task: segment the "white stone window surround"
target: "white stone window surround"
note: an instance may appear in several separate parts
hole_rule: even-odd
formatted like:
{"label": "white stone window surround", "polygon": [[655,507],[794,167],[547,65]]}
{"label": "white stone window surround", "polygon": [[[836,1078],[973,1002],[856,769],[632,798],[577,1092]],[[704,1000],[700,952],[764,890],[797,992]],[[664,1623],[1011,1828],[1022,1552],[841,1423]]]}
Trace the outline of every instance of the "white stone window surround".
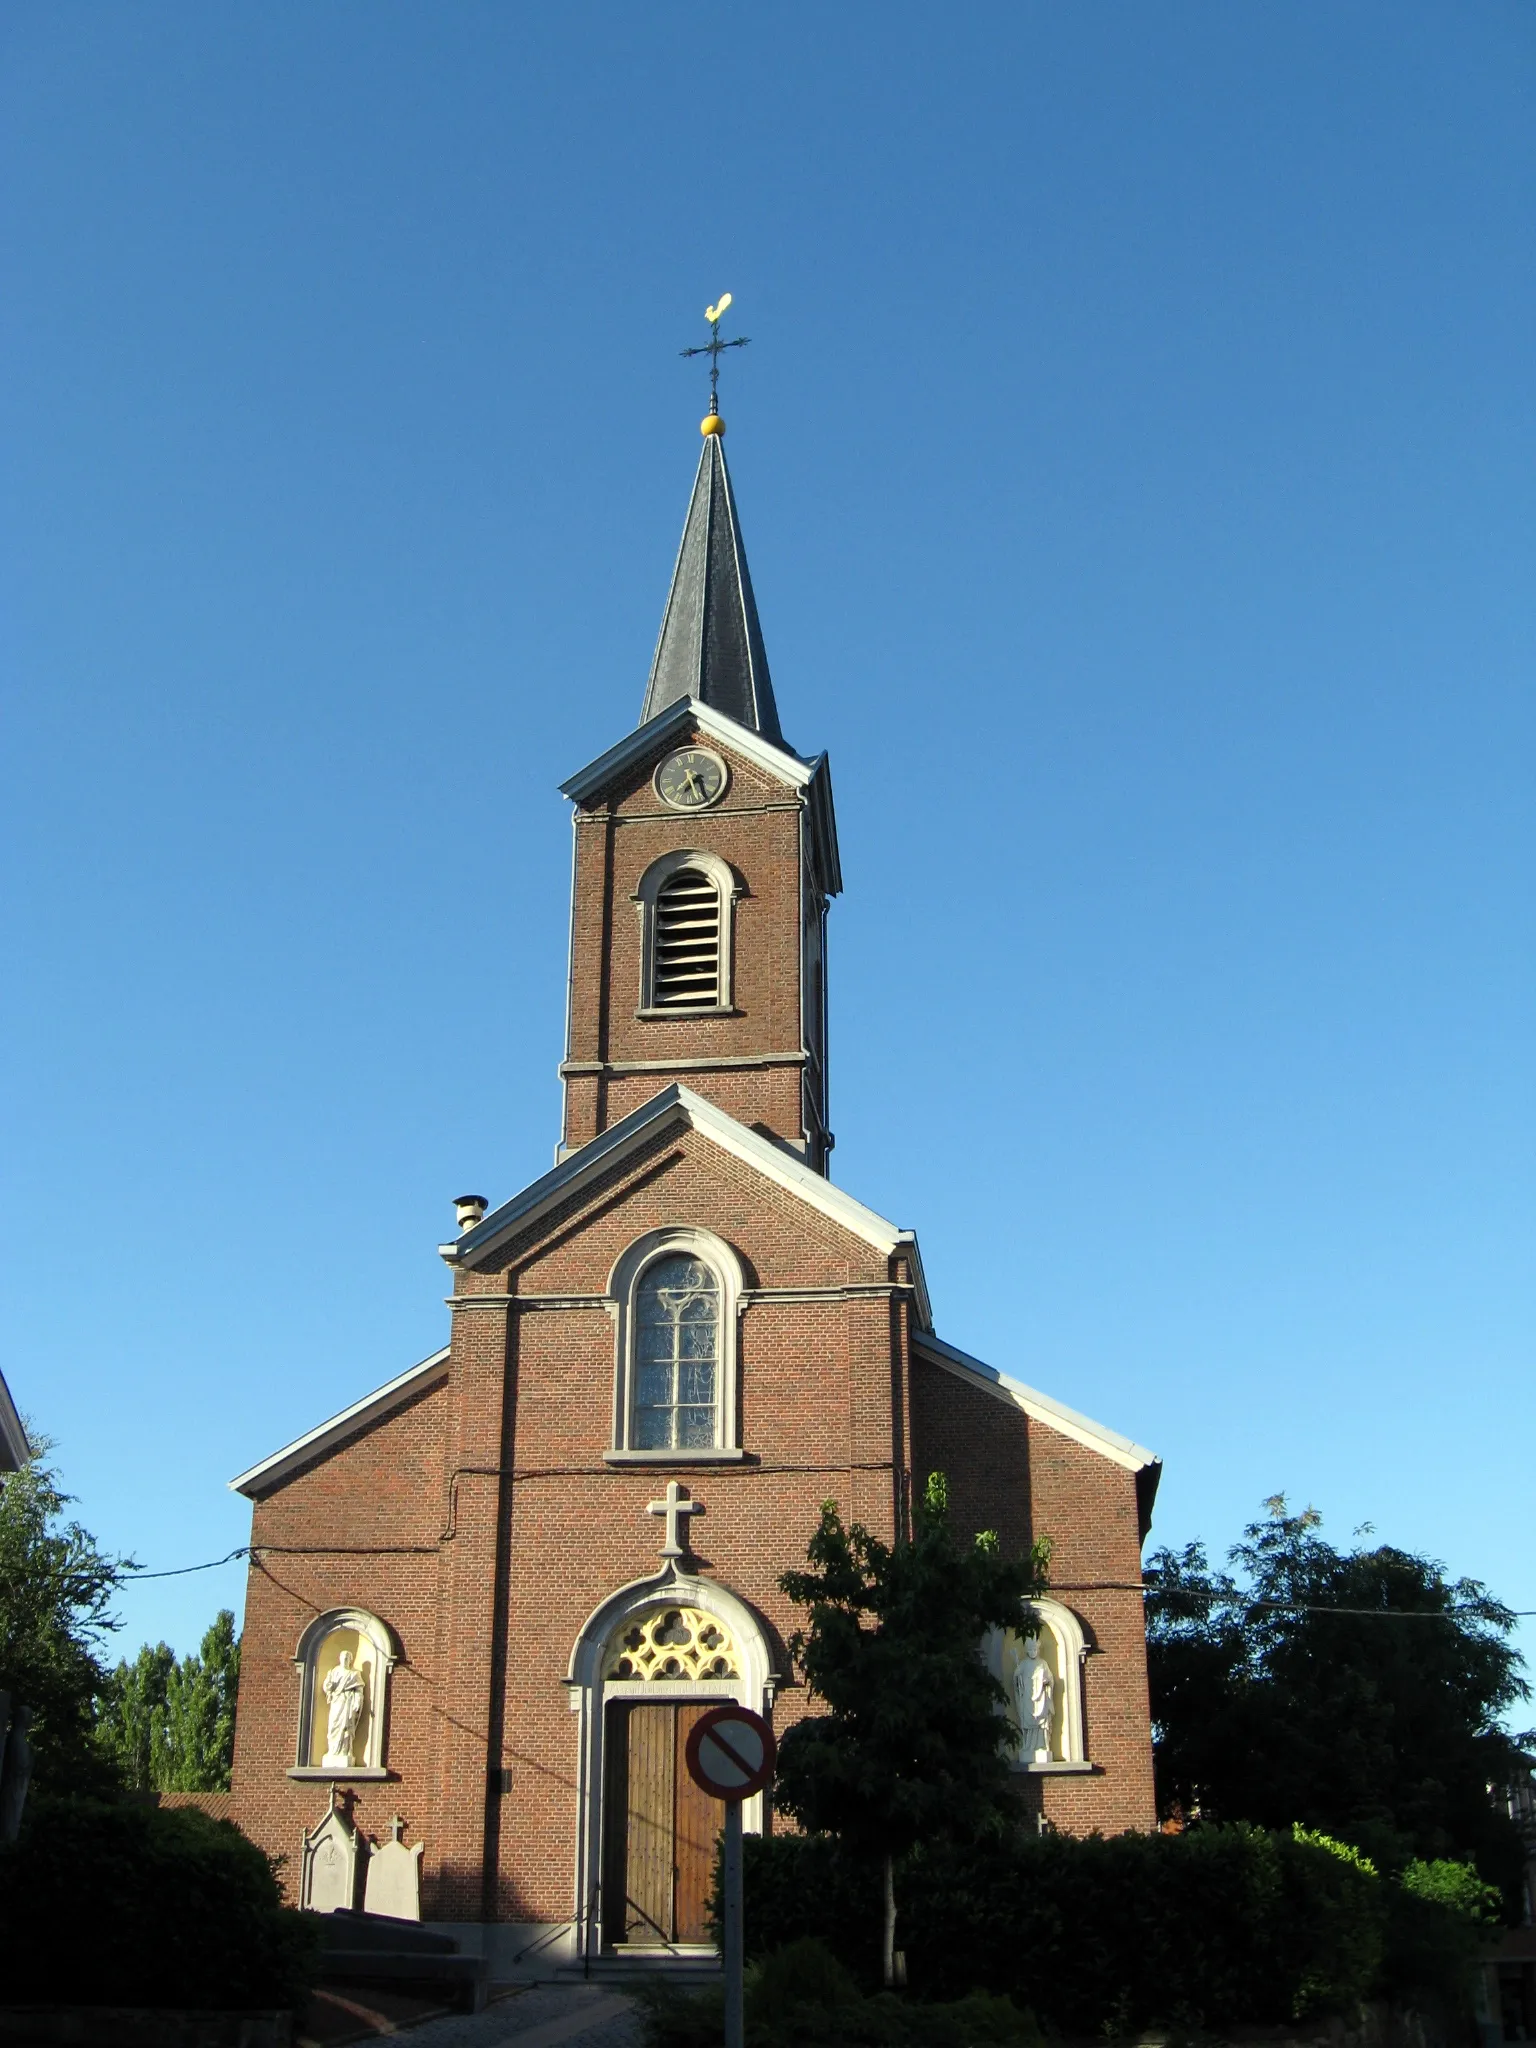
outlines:
{"label": "white stone window surround", "polygon": [[[635,1241],[618,1257],[608,1280],[607,1305],[614,1322],[616,1351],[611,1447],[604,1457],[608,1464],[644,1464],[671,1467],[699,1464],[741,1462],[745,1455],[739,1443],[737,1341],[745,1278],[739,1257],[725,1241],[707,1230],[681,1226],[650,1231]],[[716,1426],[713,1446],[636,1448],[632,1441],[637,1295],[647,1270],[660,1260],[681,1254],[699,1260],[713,1272],[719,1291]]]}
{"label": "white stone window surround", "polygon": [[[678,1572],[671,1560],[660,1573],[617,1590],[591,1614],[576,1640],[564,1680],[570,1711],[578,1717],[578,1818],[575,1873],[575,1946],[577,1955],[601,1953],[601,1925],[598,1886],[601,1862],[605,1711],[607,1701],[687,1699],[702,1703],[734,1701],[770,1718],[781,1677],[772,1667],[769,1643],[761,1620],[740,1598],[718,1583]],[[603,1673],[610,1646],[630,1620],[667,1604],[696,1608],[722,1622],[737,1652],[738,1676],[723,1680],[604,1680]],[[761,1834],[765,1818],[764,1794],[742,1802],[744,1832]]]}
{"label": "white stone window surround", "polygon": [[[733,1013],[734,907],[746,890],[731,867],[718,856],[700,849],[677,849],[658,857],[645,871],[631,900],[636,904],[641,926],[640,979],[637,1015],[643,1018],[660,1019]],[[719,910],[719,957],[716,1001],[708,1004],[656,1006],[654,981],[656,913],[657,899],[666,882],[683,870],[699,870],[715,885]]]}
{"label": "white stone window surround", "polygon": [[[1053,1746],[1061,1752],[1047,1760],[1025,1762],[1014,1757],[1011,1768],[1024,1775],[1091,1774],[1099,1768],[1086,1756],[1083,1698],[1083,1668],[1089,1649],[1082,1623],[1068,1607],[1042,1596],[1024,1600],[1019,1625],[1011,1632],[1021,1639],[1034,1630],[1048,1631],[1054,1640],[1060,1692],[1058,1732]],[[988,1670],[1007,1688],[1003,1667],[1003,1631],[993,1629],[985,1639],[983,1653]]]}
{"label": "white stone window surround", "polygon": [[[388,1625],[366,1610],[340,1607],[317,1615],[302,1632],[293,1659],[300,1681],[300,1692],[295,1765],[286,1772],[291,1778],[342,1781],[387,1779],[391,1774],[386,1767],[389,1674],[400,1659],[399,1645]],[[338,1635],[354,1635],[367,1650],[367,1705],[362,1727],[361,1760],[346,1768],[310,1761],[323,1746],[324,1706],[318,1691],[328,1643]]]}

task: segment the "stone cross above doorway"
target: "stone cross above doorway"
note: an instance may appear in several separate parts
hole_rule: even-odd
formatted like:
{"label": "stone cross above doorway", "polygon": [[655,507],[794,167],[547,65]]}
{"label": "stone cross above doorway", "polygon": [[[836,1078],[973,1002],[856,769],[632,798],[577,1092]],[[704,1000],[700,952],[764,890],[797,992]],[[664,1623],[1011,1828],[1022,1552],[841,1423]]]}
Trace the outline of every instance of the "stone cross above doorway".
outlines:
{"label": "stone cross above doorway", "polygon": [[666,1517],[665,1539],[659,1553],[664,1558],[679,1558],[686,1555],[689,1547],[683,1518],[705,1512],[704,1506],[688,1497],[673,1479],[668,1484],[665,1498],[648,1504],[648,1514]]}

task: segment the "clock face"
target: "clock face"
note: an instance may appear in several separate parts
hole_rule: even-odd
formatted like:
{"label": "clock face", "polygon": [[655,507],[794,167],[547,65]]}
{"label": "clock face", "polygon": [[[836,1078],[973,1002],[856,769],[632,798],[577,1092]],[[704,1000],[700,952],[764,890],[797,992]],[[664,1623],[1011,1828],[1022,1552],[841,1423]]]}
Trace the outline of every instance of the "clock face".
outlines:
{"label": "clock face", "polygon": [[702,809],[714,803],[724,792],[728,779],[725,763],[719,756],[702,748],[692,747],[682,749],[666,757],[655,771],[654,788],[663,801],[674,808],[687,811]]}

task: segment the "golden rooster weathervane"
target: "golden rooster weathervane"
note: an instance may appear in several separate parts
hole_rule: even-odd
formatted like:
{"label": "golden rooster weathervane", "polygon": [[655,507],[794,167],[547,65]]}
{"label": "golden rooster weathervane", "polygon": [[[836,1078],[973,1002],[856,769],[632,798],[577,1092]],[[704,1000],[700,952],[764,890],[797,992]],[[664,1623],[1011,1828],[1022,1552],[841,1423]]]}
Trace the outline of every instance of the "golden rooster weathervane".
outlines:
{"label": "golden rooster weathervane", "polygon": [[725,350],[748,345],[749,337],[738,337],[729,341],[721,341],[719,334],[720,320],[732,303],[732,293],[724,292],[715,305],[706,307],[705,316],[711,327],[711,339],[708,343],[680,351],[682,357],[689,358],[707,354],[711,359],[709,416],[701,423],[701,431],[706,435],[719,435],[724,433],[724,423],[719,414],[718,399],[719,357]]}

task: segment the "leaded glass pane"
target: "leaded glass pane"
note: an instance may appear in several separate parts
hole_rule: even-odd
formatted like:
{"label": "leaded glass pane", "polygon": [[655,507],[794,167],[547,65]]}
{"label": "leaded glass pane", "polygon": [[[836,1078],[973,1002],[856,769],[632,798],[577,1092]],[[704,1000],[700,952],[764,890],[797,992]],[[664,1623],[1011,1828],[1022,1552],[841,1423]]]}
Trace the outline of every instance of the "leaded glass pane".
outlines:
{"label": "leaded glass pane", "polygon": [[714,1364],[711,1360],[707,1362],[690,1361],[680,1364],[678,1374],[678,1400],[689,1405],[714,1405]]}
{"label": "leaded glass pane", "polygon": [[660,1363],[643,1363],[638,1367],[636,1383],[636,1400],[638,1406],[653,1407],[670,1405],[672,1398],[673,1370],[671,1360]]}
{"label": "leaded glass pane", "polygon": [[670,1361],[674,1352],[673,1327],[669,1321],[651,1325],[642,1324],[637,1331],[637,1355],[643,1361]]}
{"label": "leaded glass pane", "polygon": [[716,1324],[712,1320],[708,1323],[684,1323],[679,1328],[679,1355],[684,1358],[713,1360],[716,1354]]}
{"label": "leaded glass pane", "polygon": [[668,1408],[637,1409],[634,1417],[633,1436],[634,1447],[640,1449],[659,1449],[672,1447],[671,1427],[674,1411]]}
{"label": "leaded glass pane", "polygon": [[704,1408],[684,1407],[677,1410],[677,1446],[688,1448],[708,1448],[714,1442],[714,1411],[712,1407]]}

